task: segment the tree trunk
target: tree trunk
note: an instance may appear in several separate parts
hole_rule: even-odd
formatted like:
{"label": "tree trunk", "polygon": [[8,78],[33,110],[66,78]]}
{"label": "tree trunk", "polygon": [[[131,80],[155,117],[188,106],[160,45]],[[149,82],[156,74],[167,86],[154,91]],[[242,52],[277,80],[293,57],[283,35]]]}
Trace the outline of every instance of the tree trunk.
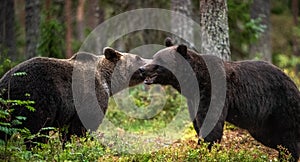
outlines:
{"label": "tree trunk", "polygon": [[25,9],[26,15],[25,19],[26,43],[26,54],[25,54],[27,59],[31,58],[36,56],[37,50],[37,46],[39,37],[40,13],[40,0],[26,0],[25,3]]}
{"label": "tree trunk", "polygon": [[86,10],[87,16],[86,14],[87,18],[87,25],[90,29],[94,29],[98,24],[104,21],[104,16],[103,18],[104,13],[102,9],[99,8],[98,0],[89,0],[87,6],[87,12]]}
{"label": "tree trunk", "polygon": [[224,60],[229,60],[230,58],[231,52],[230,54],[229,36],[227,8],[227,1],[225,0],[200,0],[200,18],[201,34],[202,32],[201,39],[201,43],[202,45],[200,53],[204,54],[212,54],[217,56],[223,59]]}
{"label": "tree trunk", "polygon": [[51,11],[50,13],[51,7],[51,0],[46,0],[45,3],[46,18],[46,21],[50,21],[51,19]]}
{"label": "tree trunk", "polygon": [[[300,28],[298,26],[298,17],[299,13],[298,4],[298,0],[292,0],[292,11],[294,27],[296,28]],[[295,34],[293,36],[293,43],[292,41],[293,49],[293,54],[296,56],[300,56],[300,55],[299,38],[300,37]],[[297,74],[299,71],[300,73],[300,64],[297,64],[295,69]],[[293,33],[295,33],[294,31]]]}
{"label": "tree trunk", "polygon": [[[293,22],[295,27],[297,28],[298,26],[298,16],[299,12],[298,5],[298,0],[292,0],[292,4],[291,8],[292,6]],[[294,55],[299,56],[300,56],[300,49],[298,45],[299,38],[295,35],[293,37],[293,51]]]}
{"label": "tree trunk", "polygon": [[77,17],[76,15],[77,23],[77,35],[78,39],[82,42],[83,41],[85,36],[84,35],[84,12],[85,0],[79,0],[79,2],[77,8]]}
{"label": "tree trunk", "polygon": [[261,58],[266,61],[272,62],[271,44],[270,41],[271,41],[270,36],[270,26],[271,28],[270,19],[270,0],[253,0],[253,2],[250,9],[250,15],[252,19],[255,19],[260,18],[261,20],[261,24],[265,26],[266,27],[263,33],[261,33],[261,35],[259,39],[254,43],[250,45],[250,57],[254,58],[257,57]]}
{"label": "tree trunk", "polygon": [[66,0],[65,3],[65,14],[66,30],[66,58],[68,58],[72,57],[72,19],[71,14],[72,16],[71,9],[72,1],[70,0]]}
{"label": "tree trunk", "polygon": [[16,49],[15,27],[15,18],[14,1],[12,0],[3,0],[0,4],[0,53],[3,54],[7,54],[7,55],[10,59],[15,61],[18,57]]}
{"label": "tree trunk", "polygon": [[[176,44],[180,44],[183,43],[182,39],[179,37],[180,35],[184,37],[192,39],[193,37],[193,29],[191,24],[185,19],[177,19],[180,17],[178,17],[175,15],[173,15],[171,21],[171,29],[172,33],[176,33],[174,34],[172,39],[176,41],[175,42]],[[191,1],[189,0],[172,0],[171,3],[171,9],[177,13],[179,13],[187,17],[190,17],[191,15]],[[190,49],[193,45],[193,42],[186,42]]]}

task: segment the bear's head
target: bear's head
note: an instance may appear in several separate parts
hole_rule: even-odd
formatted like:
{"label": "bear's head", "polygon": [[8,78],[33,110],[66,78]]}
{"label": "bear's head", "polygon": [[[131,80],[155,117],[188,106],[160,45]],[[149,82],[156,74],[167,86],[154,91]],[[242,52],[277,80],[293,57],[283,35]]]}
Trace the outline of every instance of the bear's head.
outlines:
{"label": "bear's head", "polygon": [[115,93],[129,86],[133,86],[138,84],[142,82],[145,78],[145,76],[141,75],[140,71],[137,69],[142,66],[149,62],[151,60],[146,59],[134,54],[120,52],[114,49],[109,47],[105,47],[103,50],[103,53],[105,57],[103,61],[102,66],[104,66],[110,70],[111,70],[110,83],[112,92]]}
{"label": "bear's head", "polygon": [[139,68],[140,73],[145,77],[144,83],[147,84],[152,84],[171,85],[175,88],[179,90],[180,89],[178,81],[180,79],[188,78],[186,76],[191,74],[184,73],[187,71],[187,67],[190,65],[188,61],[189,61],[190,56],[193,51],[188,50],[186,45],[173,45],[171,39],[167,38],[164,44],[168,47],[159,51],[153,56],[153,60],[149,63]]}

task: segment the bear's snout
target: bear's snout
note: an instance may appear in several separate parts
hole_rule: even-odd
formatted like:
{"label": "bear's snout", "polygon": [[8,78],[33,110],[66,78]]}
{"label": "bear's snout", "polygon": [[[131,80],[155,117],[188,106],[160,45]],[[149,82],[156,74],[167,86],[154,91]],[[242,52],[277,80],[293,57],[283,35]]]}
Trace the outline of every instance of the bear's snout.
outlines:
{"label": "bear's snout", "polygon": [[138,69],[139,73],[140,73],[141,77],[145,78],[144,83],[147,84],[151,84],[155,83],[156,77],[157,77],[157,73],[156,70],[158,69],[158,65],[154,64],[150,64],[143,66]]}
{"label": "bear's snout", "polygon": [[145,65],[139,68],[138,71],[139,71],[141,76],[144,77],[146,77],[152,75],[154,73],[156,73],[157,68],[158,70],[158,65],[154,64],[148,64],[146,65]]}

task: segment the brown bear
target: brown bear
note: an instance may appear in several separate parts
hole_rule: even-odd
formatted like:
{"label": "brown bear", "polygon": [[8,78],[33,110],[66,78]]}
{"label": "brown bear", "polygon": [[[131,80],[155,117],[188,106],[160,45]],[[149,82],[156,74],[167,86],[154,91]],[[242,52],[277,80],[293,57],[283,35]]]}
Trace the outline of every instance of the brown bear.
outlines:
{"label": "brown bear", "polygon": [[[26,101],[28,100],[36,102],[32,105],[36,110],[32,112],[22,106],[13,106],[14,110],[12,116],[22,116],[28,118],[18,127],[22,128],[25,127],[29,129],[31,133],[37,133],[44,127],[54,127],[67,129],[65,130],[62,138],[64,141],[70,139],[70,135],[84,136],[88,128],[92,131],[97,129],[102,120],[107,108],[109,97],[115,93],[129,86],[133,86],[144,81],[139,73],[138,68],[146,63],[147,60],[142,58],[137,55],[126,53],[122,53],[106,46],[103,51],[104,55],[98,56],[89,53],[79,52],[69,59],[60,59],[40,57],[33,58],[22,63],[13,68],[4,75],[0,81],[1,98],[5,99]],[[12,107],[2,104],[0,108],[5,110]],[[5,139],[6,135],[1,131],[1,139]],[[25,75],[16,76],[19,72]]]}
{"label": "brown bear", "polygon": [[[144,84],[155,84],[170,85],[176,89],[187,98],[190,115],[192,118],[195,129],[200,139],[203,134],[200,129],[209,110],[210,104],[219,106],[217,102],[221,103],[215,95],[212,91],[213,87],[211,76],[216,74],[210,73],[208,67],[220,70],[212,70],[213,72],[224,71],[224,73],[220,72],[217,76],[220,78],[224,77],[225,87],[225,95],[223,105],[217,109],[221,114],[211,116],[217,118],[212,130],[204,137],[204,141],[209,142],[211,147],[212,143],[220,141],[223,134],[223,130],[224,122],[227,121],[241,128],[248,130],[251,135],[258,141],[267,146],[276,149],[280,145],[288,149],[294,159],[299,159],[300,149],[300,93],[294,82],[281,70],[268,62],[260,61],[224,61],[217,57],[212,55],[201,55],[194,51],[189,49],[184,45],[173,45],[168,38],[165,45],[168,47],[159,51],[153,56],[152,62],[140,68],[141,73],[146,77]],[[197,87],[191,84],[192,77],[196,77]],[[190,66],[193,72],[188,72],[188,66]],[[198,90],[200,95],[195,95]],[[197,105],[195,110],[193,105]],[[187,65],[183,62],[187,62]]]}

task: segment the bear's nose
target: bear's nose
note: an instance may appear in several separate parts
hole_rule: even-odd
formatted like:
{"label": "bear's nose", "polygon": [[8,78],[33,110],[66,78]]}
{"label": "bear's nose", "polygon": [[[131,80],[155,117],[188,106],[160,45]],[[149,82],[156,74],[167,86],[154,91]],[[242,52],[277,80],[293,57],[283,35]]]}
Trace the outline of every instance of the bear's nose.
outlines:
{"label": "bear's nose", "polygon": [[140,73],[141,76],[144,77],[145,77],[146,74],[145,67],[143,66],[138,69]]}

